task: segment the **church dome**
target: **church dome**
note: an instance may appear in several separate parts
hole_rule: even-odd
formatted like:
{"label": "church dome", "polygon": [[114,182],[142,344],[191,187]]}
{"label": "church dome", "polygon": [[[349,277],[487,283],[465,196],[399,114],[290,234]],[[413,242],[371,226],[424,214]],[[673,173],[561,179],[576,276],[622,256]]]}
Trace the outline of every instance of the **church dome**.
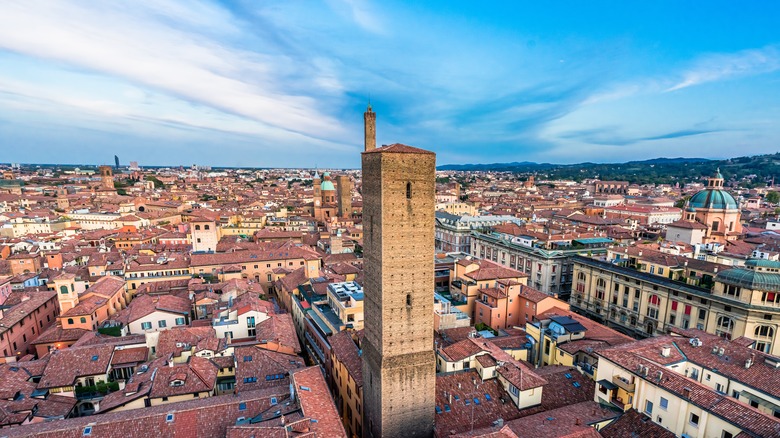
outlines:
{"label": "church dome", "polygon": [[336,190],[334,185],[331,180],[327,180],[321,183],[321,190],[324,191],[334,191]]}
{"label": "church dome", "polygon": [[725,190],[715,189],[705,189],[692,196],[688,202],[689,208],[702,209],[734,210],[738,208],[738,204],[733,196]]}
{"label": "church dome", "polygon": [[702,209],[731,210],[738,210],[738,203],[732,195],[723,189],[724,183],[724,179],[719,169],[717,169],[714,176],[708,178],[708,183],[705,189],[697,193],[689,199],[687,208]]}

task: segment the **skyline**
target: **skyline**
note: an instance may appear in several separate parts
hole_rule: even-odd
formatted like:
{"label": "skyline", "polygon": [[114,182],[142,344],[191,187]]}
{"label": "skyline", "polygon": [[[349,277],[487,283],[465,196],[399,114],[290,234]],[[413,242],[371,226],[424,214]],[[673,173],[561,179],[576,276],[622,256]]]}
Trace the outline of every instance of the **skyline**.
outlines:
{"label": "skyline", "polygon": [[114,155],[149,166],[198,163],[222,167],[316,167],[357,168],[362,147],[362,113],[369,99],[377,114],[377,144],[404,143],[436,151],[439,164],[529,161],[567,164],[583,162],[619,162],[669,156],[720,158],[777,152],[779,104],[770,97],[780,95],[780,31],[772,24],[780,9],[775,3],[738,5],[718,1],[706,10],[665,1],[639,6],[607,3],[567,4],[562,13],[536,5],[500,4],[486,11],[473,4],[438,2],[410,6],[394,2],[375,4],[334,0],[322,3],[158,2],[151,4],[25,2],[0,4],[0,143],[7,145],[3,161],[111,163]]}

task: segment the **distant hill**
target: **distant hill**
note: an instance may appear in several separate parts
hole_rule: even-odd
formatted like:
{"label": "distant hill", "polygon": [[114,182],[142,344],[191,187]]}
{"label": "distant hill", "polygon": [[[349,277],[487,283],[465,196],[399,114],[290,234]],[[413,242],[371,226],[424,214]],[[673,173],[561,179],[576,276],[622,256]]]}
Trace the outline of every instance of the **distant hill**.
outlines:
{"label": "distant hill", "polygon": [[602,180],[623,180],[638,184],[659,183],[673,184],[694,181],[713,174],[718,167],[728,182],[739,182],[741,186],[751,187],[770,182],[776,178],[780,184],[780,153],[775,154],[741,157],[722,160],[713,160],[702,158],[660,158],[622,163],[593,163],[589,162],[569,165],[544,163],[522,162],[483,164],[441,165],[438,170],[512,172],[520,174],[536,174],[538,179],[569,179],[578,181],[591,178],[598,178]]}

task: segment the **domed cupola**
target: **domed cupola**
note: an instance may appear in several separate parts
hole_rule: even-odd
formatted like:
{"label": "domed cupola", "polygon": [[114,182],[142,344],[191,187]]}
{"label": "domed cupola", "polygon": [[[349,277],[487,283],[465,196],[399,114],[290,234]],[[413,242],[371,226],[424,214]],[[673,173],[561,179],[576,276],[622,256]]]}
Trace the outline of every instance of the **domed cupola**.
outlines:
{"label": "domed cupola", "polygon": [[724,179],[718,168],[714,176],[708,178],[708,182],[707,187],[690,198],[687,206],[687,210],[693,209],[724,210],[738,210],[738,203],[732,195],[723,189],[724,185]]}

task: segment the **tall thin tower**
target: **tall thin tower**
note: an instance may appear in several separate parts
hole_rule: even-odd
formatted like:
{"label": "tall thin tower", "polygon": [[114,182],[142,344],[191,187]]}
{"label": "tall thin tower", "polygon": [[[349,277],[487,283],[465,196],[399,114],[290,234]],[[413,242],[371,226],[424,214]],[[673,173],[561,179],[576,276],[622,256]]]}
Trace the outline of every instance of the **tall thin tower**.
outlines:
{"label": "tall thin tower", "polygon": [[364,112],[364,151],[368,151],[372,150],[376,148],[376,114],[372,110],[371,105],[369,101],[366,112]]}
{"label": "tall thin tower", "polygon": [[364,437],[431,437],[433,432],[435,407],[435,358],[433,347],[435,153],[400,144],[369,149],[365,150],[362,154],[363,208],[365,273],[363,363]]}

